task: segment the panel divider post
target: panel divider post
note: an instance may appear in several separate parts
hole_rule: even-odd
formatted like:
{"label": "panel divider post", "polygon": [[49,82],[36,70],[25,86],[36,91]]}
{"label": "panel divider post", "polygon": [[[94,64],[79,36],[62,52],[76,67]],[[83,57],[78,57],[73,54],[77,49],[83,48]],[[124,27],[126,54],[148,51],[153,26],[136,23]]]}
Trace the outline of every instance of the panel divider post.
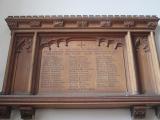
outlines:
{"label": "panel divider post", "polygon": [[128,65],[129,75],[129,81],[128,79],[131,88],[130,89],[130,94],[133,95],[137,95],[139,93],[137,83],[137,78],[136,69],[134,55],[133,51],[133,47],[132,42],[131,35],[130,31],[127,31],[126,38],[126,44],[127,50],[126,48],[127,52]]}
{"label": "panel divider post", "polygon": [[36,46],[37,36],[37,32],[34,32],[33,38],[32,49],[31,62],[31,70],[29,76],[30,74],[29,79],[30,83],[28,84],[31,86],[27,87],[30,89],[30,94],[32,94],[33,90],[32,88],[34,84],[32,83],[34,83],[33,80],[34,64],[35,62],[35,52]]}
{"label": "panel divider post", "polygon": [[151,31],[148,37],[149,44],[151,55],[152,58],[150,59],[152,59],[154,72],[155,78],[155,84],[156,82],[155,86],[155,90],[156,94],[160,95],[160,67],[158,58],[158,54],[157,54],[155,42],[154,33],[155,32]]}

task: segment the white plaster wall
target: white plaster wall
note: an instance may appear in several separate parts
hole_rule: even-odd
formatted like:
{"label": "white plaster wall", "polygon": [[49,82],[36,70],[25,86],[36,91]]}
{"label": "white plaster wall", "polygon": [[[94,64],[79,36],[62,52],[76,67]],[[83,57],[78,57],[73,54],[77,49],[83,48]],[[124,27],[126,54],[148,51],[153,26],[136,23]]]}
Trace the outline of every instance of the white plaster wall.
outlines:
{"label": "white plaster wall", "polygon": [[[99,15],[103,14],[120,15],[156,15],[160,17],[160,0],[105,0],[0,0],[0,90],[2,86],[4,75],[7,57],[10,39],[10,32],[4,20],[7,16],[18,15],[65,15],[65,14],[69,15],[73,14],[74,15]],[[34,119],[39,120],[130,120],[134,119],[130,117],[130,113],[128,109],[47,109],[43,110],[37,110],[36,114]],[[157,48],[160,53],[160,25],[157,29],[156,36]],[[147,116],[145,120],[157,120],[154,114],[153,110],[149,110]],[[20,120],[19,111],[13,110],[11,120]]]}

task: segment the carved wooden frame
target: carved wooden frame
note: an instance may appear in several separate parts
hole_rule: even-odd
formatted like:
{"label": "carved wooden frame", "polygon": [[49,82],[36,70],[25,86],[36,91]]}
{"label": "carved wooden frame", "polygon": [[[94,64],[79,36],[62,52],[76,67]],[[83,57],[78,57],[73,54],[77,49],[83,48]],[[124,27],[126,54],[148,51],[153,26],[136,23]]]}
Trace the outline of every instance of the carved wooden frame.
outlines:
{"label": "carved wooden frame", "polygon": [[[12,108],[19,108],[22,118],[31,118],[37,108],[131,108],[131,115],[136,118],[144,118],[146,113],[146,108],[155,108],[156,114],[159,118],[160,92],[160,69],[156,49],[154,38],[154,31],[158,23],[159,18],[155,16],[123,16],[111,16],[113,15],[105,16],[85,16],[76,16],[73,15],[69,16],[67,15],[63,16],[10,16],[5,19],[11,31],[11,40],[6,71],[2,93],[0,96],[0,118],[10,118],[10,112]],[[37,86],[35,76],[36,72],[36,57],[37,57],[39,33],[58,33],[92,33],[99,34],[104,33],[113,34],[117,33],[124,34],[125,41],[127,54],[128,64],[128,73],[130,77],[130,93],[123,96],[117,96],[95,97],[57,97],[49,96],[37,95],[35,90]],[[141,46],[145,52],[151,52],[152,71],[155,72],[154,89],[153,88],[154,94],[144,94],[142,89],[141,91],[138,87],[140,83],[137,82],[137,73],[136,69],[137,65],[135,61],[134,50],[139,50]],[[30,74],[29,74],[26,91],[20,91],[15,92],[13,91],[14,87],[12,78],[13,70],[14,59],[16,59],[15,53],[18,54],[25,50],[27,52],[31,52],[31,61]],[[97,43],[99,46],[101,42],[104,41],[109,45],[109,41],[104,38],[97,38]],[[67,46],[67,38],[61,38],[60,40],[56,40],[57,47],[59,42],[60,41],[65,41]],[[117,42],[115,49],[118,45],[125,44],[122,41]],[[22,37],[24,36],[22,40],[17,40]],[[47,44],[49,46],[50,42],[49,40]]]}

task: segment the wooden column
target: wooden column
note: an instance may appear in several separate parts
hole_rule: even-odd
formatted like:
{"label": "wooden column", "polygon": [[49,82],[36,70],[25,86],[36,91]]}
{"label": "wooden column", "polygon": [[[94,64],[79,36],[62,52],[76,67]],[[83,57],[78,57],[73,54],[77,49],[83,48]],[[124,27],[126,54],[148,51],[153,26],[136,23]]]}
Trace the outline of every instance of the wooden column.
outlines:
{"label": "wooden column", "polygon": [[126,37],[126,47],[127,53],[128,67],[128,72],[127,70],[128,78],[128,84],[130,85],[128,85],[130,88],[129,93],[133,95],[138,94],[137,80],[136,71],[135,62],[133,52],[133,48],[132,44],[131,35],[130,31],[128,31]]}
{"label": "wooden column", "polygon": [[153,63],[153,67],[155,78],[155,84],[156,82],[155,86],[155,90],[156,88],[155,92],[158,94],[160,94],[160,86],[159,88],[160,84],[160,68],[159,64],[158,57],[156,49],[155,40],[153,31],[151,31],[148,37],[149,38],[148,41],[149,39],[149,44],[151,55],[152,59],[151,57]]}
{"label": "wooden column", "polygon": [[31,86],[27,87],[31,90],[32,93],[32,87],[33,79],[32,78],[33,74],[34,64],[35,60],[34,62],[35,56],[36,42],[37,36],[37,32],[34,32],[33,41],[32,46],[32,50],[31,63],[31,68],[29,76],[29,81],[30,79],[29,83],[30,81],[29,85]]}
{"label": "wooden column", "polygon": [[[33,79],[32,75],[33,77],[34,64],[35,60],[34,62],[35,56],[36,43],[37,37],[37,32],[34,32],[32,46],[31,62],[30,68],[32,68],[30,70],[29,77],[28,90],[28,92],[29,90],[31,95],[32,93]],[[21,116],[22,119],[32,119],[32,115],[33,117],[35,113],[35,111],[34,107],[22,106],[19,107]]]}
{"label": "wooden column", "polygon": [[3,86],[2,90],[2,94],[10,94],[11,90],[11,85],[12,83],[11,78],[11,74],[8,74],[11,73],[12,70],[9,65],[12,64],[13,64],[13,59],[12,61],[13,57],[13,53],[12,49],[14,45],[14,41],[15,33],[14,31],[11,31],[11,39],[8,53],[8,57],[6,67],[5,73]]}

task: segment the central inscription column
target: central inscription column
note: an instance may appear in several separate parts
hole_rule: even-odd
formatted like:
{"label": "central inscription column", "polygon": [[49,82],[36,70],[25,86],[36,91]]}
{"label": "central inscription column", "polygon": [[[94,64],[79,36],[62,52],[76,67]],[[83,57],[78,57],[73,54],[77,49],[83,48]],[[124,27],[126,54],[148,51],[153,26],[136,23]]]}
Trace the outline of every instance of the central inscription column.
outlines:
{"label": "central inscription column", "polygon": [[78,89],[83,90],[88,89],[88,88],[90,85],[90,78],[89,71],[91,70],[90,67],[90,62],[89,62],[87,57],[83,56],[70,56],[69,59],[69,81],[70,85],[69,89],[74,89],[74,90]]}
{"label": "central inscription column", "polygon": [[113,61],[112,57],[107,55],[107,53],[105,53],[104,56],[98,54],[96,57],[97,69],[97,88],[101,88],[114,87],[118,81],[117,80],[117,69],[116,65],[112,63],[112,59]]}

